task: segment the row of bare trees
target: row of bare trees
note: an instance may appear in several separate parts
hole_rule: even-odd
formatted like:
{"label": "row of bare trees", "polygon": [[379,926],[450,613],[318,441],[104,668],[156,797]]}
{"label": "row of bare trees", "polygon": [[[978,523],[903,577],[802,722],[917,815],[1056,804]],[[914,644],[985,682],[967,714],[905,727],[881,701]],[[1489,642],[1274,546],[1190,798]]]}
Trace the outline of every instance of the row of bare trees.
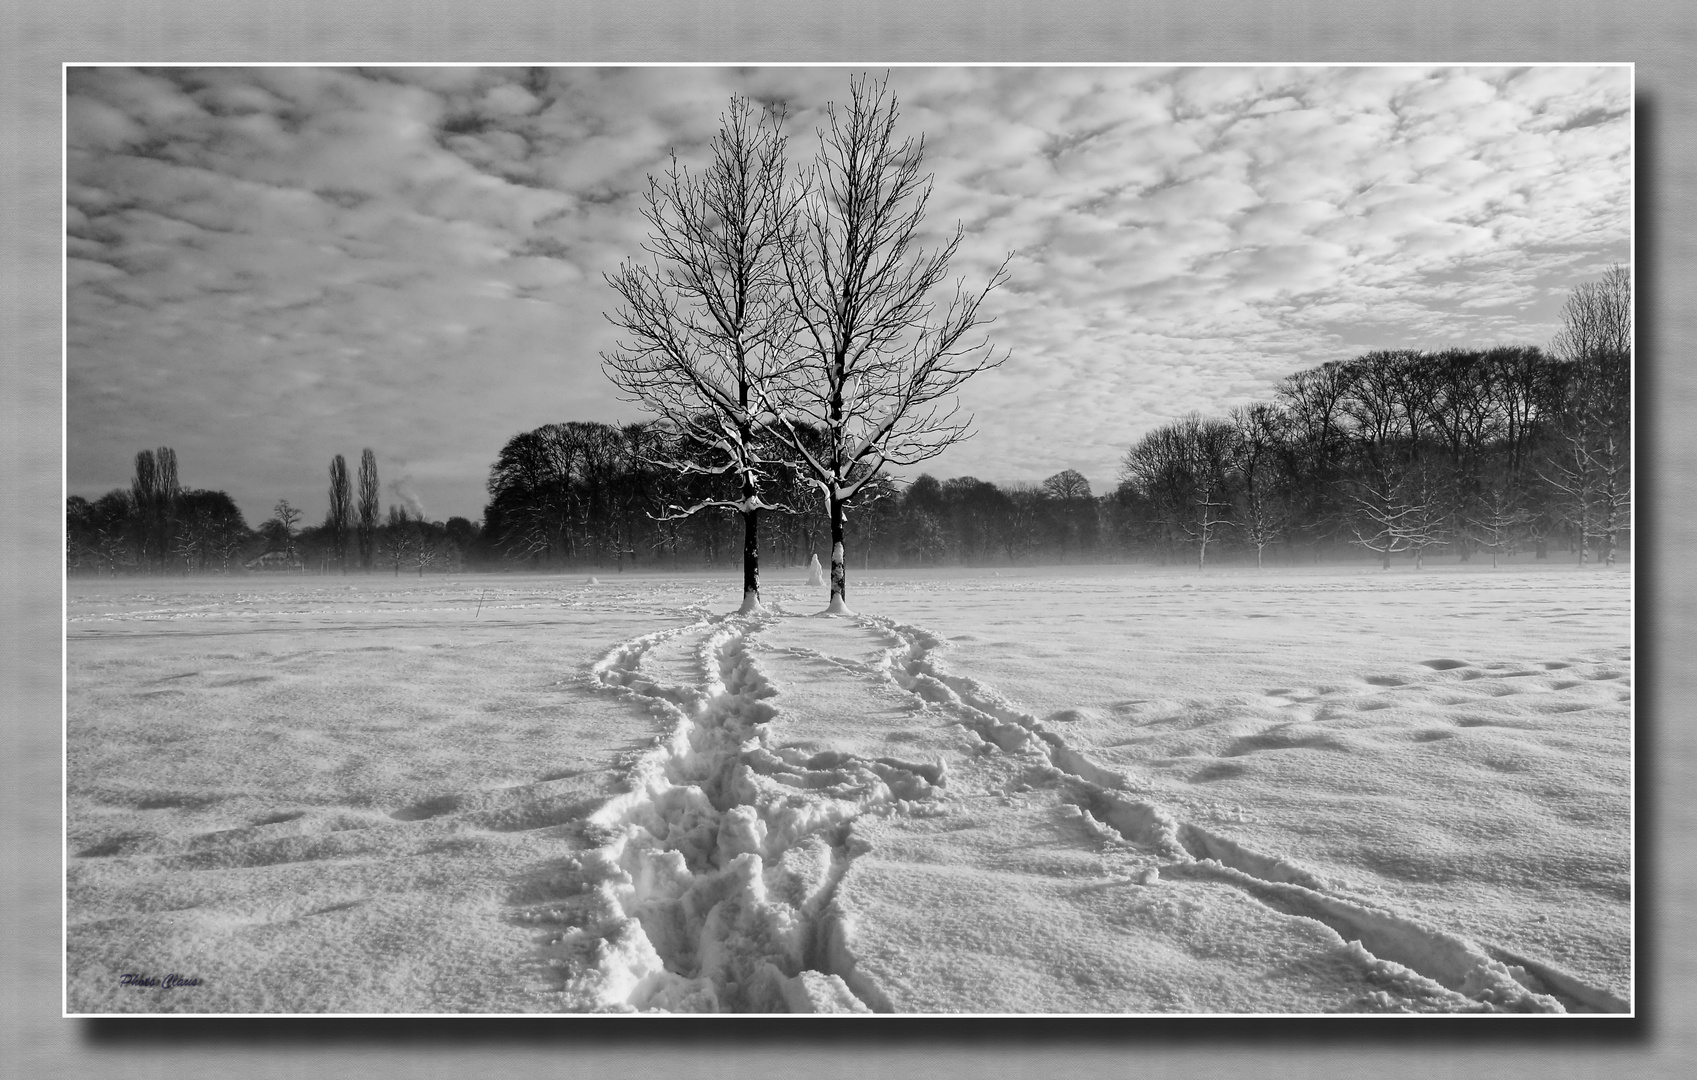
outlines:
{"label": "row of bare trees", "polygon": [[[353,534],[358,541],[359,569],[366,573],[387,569],[397,576],[403,572],[454,571],[465,569],[475,557],[481,530],[466,518],[452,517],[446,523],[429,521],[399,504],[391,504],[383,521],[376,520],[375,483],[370,501],[362,497]],[[295,529],[302,513],[283,499],[274,506],[273,516],[258,527],[259,553],[269,565],[264,568],[325,573],[348,573],[351,568],[346,556],[348,527],[337,528],[334,505],[323,524]]]}
{"label": "row of bare trees", "polygon": [[274,516],[259,527],[268,551],[282,555],[282,566],[333,572],[389,570],[395,573],[462,569],[477,556],[480,528],[464,518],[450,518],[446,523],[430,521],[406,506],[392,503],[383,515],[375,451],[366,447],[362,452],[355,491],[344,455],[335,454],[329,467],[328,509],[322,525],[295,530],[301,514],[285,500],[275,505]]}
{"label": "row of bare trees", "polygon": [[117,489],[92,501],[78,495],[67,497],[66,572],[107,575],[227,573],[244,568],[332,572],[391,570],[395,573],[461,569],[480,554],[480,528],[462,517],[434,523],[400,505],[390,505],[386,519],[381,516],[379,481],[374,451],[365,448],[360,463],[356,501],[344,456],[336,454],[330,465],[329,509],[323,524],[301,528],[302,512],[283,499],[275,505],[272,517],[251,530],[226,492],[183,488],[177,477],[177,456],[170,447],[138,452],[129,489]]}
{"label": "row of bare trees", "polygon": [[608,377],[658,421],[647,461],[685,477],[727,479],[669,503],[661,515],[670,522],[728,509],[742,517],[743,612],[758,610],[760,518],[763,512],[806,513],[777,494],[789,475],[814,488],[830,523],[831,611],[846,612],[846,547],[849,512],[875,501],[885,469],[925,462],[968,434],[950,396],[966,379],[1005,360],[973,332],[985,323],[980,304],[1005,278],[1005,261],[979,289],[957,283],[947,300],[939,299],[963,237],[960,227],[929,250],[920,241],[933,180],[922,171],[923,140],[897,139],[898,102],[885,83],[851,78],[847,107],[829,106],[815,155],[803,166],[790,163],[782,112],[759,111],[747,98],[734,97],[711,144],[711,162],[696,174],[674,162],[664,177],[651,177],[644,214],[650,227],[645,260],[627,261],[609,280],[622,302],[610,319],[622,333],[618,347],[602,355]]}
{"label": "row of bare trees", "polygon": [[1275,398],[1220,417],[1189,416],[1145,435],[1124,457],[1117,509],[1124,527],[1160,548],[1191,550],[1200,566],[1226,542],[1254,550],[1258,565],[1273,544],[1352,544],[1377,554],[1386,567],[1398,553],[1410,553],[1418,566],[1434,547],[1496,556],[1529,546],[1542,557],[1552,537],[1568,537],[1580,557],[1612,564],[1629,527],[1631,490],[1631,282],[1620,267],[1573,290],[1564,309],[1563,328],[1547,352],[1530,346],[1437,352],[1383,351],[1297,373],[1278,386]]}

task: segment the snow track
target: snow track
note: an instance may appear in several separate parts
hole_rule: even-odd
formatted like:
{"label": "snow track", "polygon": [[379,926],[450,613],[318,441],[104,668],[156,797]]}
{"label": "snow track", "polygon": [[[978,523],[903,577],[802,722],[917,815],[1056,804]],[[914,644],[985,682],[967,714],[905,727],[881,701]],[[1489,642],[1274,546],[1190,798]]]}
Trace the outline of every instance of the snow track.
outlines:
{"label": "snow track", "polygon": [[1067,790],[1091,832],[1112,843],[1128,844],[1160,860],[1148,883],[1163,878],[1215,882],[1232,886],[1275,911],[1324,924],[1352,946],[1361,964],[1404,985],[1414,984],[1411,996],[1448,1011],[1576,1012],[1628,1012],[1627,1002],[1548,965],[1435,929],[1342,893],[1336,885],[1287,860],[1257,852],[1192,823],[1181,821],[1161,805],[1134,797],[1128,777],[1094,764],[1036,717],[1018,710],[992,688],[945,670],[933,656],[945,645],[939,634],[886,619],[863,617],[861,623],[881,630],[891,642],[884,667],[891,681],[952,717],[984,742],[985,751],[1035,755]]}
{"label": "snow track", "polygon": [[[672,734],[633,764],[627,793],[608,802],[588,822],[595,849],[571,864],[529,916],[548,929],[546,947],[570,1008],[597,1010],[804,1012],[890,1011],[886,998],[856,971],[851,926],[832,905],[837,887],[859,850],[852,826],[862,814],[899,812],[932,798],[941,779],[937,766],[782,745],[772,735],[775,690],[753,660],[751,641],[769,617],[702,620],[635,639],[611,650],[592,668],[591,679],[610,692],[633,695],[673,722]],[[675,680],[699,672],[700,686]]]}

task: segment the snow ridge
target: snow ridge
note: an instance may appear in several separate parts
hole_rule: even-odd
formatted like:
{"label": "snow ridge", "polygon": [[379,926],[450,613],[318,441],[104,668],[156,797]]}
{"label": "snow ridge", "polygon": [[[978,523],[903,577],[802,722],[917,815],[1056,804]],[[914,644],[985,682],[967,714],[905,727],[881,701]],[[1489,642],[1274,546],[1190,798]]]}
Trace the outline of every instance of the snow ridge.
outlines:
{"label": "snow ridge", "polygon": [[1252,851],[1232,840],[1175,817],[1163,807],[1127,794],[1133,786],[1126,776],[1094,764],[1033,715],[1018,710],[997,692],[972,679],[948,673],[933,656],[947,645],[940,634],[884,618],[862,616],[862,624],[882,632],[891,643],[881,667],[896,685],[944,711],[985,742],[985,750],[1027,754],[1046,761],[1052,775],[1069,789],[1089,830],[1107,841],[1133,844],[1163,860],[1151,878],[1209,880],[1231,885],[1276,911],[1317,921],[1336,931],[1361,962],[1415,984],[1415,993],[1454,1011],[1563,1012],[1627,1012],[1627,1002],[1549,966],[1438,930],[1340,894],[1337,887],[1289,860]]}
{"label": "snow ridge", "polygon": [[[768,700],[777,693],[753,661],[750,644],[771,615],[737,615],[662,631],[616,646],[591,668],[592,685],[640,699],[675,723],[671,734],[633,763],[628,789],[589,818],[588,833],[599,846],[579,859],[556,886],[556,895],[582,894],[574,901],[546,905],[533,920],[557,928],[545,945],[570,1009],[717,1012],[890,1012],[889,1000],[856,969],[850,922],[833,903],[837,887],[864,846],[852,831],[861,814],[896,812],[934,795],[935,768],[776,745],[769,732],[778,712]],[[655,674],[662,654],[696,640],[700,687],[667,681]]]}

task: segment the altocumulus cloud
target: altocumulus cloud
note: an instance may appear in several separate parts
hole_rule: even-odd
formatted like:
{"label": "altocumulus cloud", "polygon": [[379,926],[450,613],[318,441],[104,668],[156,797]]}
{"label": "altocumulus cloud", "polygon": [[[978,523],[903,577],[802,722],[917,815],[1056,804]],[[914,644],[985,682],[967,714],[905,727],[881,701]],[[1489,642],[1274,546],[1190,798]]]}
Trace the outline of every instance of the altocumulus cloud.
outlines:
{"label": "altocumulus cloud", "polygon": [[[601,377],[597,352],[611,344],[604,274],[640,252],[645,178],[678,161],[697,166],[731,91],[787,108],[793,152],[809,153],[829,101],[846,98],[847,69],[102,68],[71,71],[67,107],[68,474],[71,491],[92,495],[125,482],[135,449],[175,445],[186,483],[229,489],[256,520],[281,496],[320,514],[329,456],[374,447],[386,472],[406,478],[433,514],[478,516],[487,464],[511,433],[563,419],[636,420]],[[1265,393],[1289,371],[1372,348],[1548,341],[1565,290],[1630,253],[1631,82],[1626,68],[1431,69],[1399,68],[900,68],[888,74],[937,180],[926,227],[934,244],[965,227],[957,273],[979,282],[1012,250],[1012,282],[994,297],[992,339],[1013,357],[962,394],[984,433],[935,462],[933,471],[1017,482],[1075,467],[1106,488],[1127,445],[1151,426],[1192,410],[1216,412]]]}

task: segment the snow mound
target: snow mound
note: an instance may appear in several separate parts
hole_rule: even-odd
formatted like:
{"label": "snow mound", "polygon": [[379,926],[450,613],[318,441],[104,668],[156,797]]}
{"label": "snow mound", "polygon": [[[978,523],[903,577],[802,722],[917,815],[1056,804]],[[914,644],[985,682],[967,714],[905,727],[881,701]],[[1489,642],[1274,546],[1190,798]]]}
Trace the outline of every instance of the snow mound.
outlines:
{"label": "snow mound", "polygon": [[811,558],[808,570],[809,574],[806,585],[810,587],[823,587],[828,583],[816,553]]}

